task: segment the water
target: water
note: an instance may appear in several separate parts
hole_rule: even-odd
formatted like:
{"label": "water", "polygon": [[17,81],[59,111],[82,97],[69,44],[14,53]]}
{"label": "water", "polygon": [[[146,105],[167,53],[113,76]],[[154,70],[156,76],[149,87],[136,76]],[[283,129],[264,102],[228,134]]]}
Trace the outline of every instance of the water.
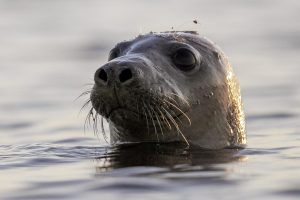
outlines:
{"label": "water", "polygon": [[[299,1],[266,0],[262,1],[198,1],[194,0],[186,1],[73,1],[1,0],[0,5],[0,137],[0,176],[1,180],[0,199],[146,199],[300,199],[300,127],[299,122],[300,108],[299,59],[300,46]],[[106,59],[108,50],[117,42],[132,38],[141,32],[170,30],[172,26],[176,29],[193,29],[210,38],[222,47],[228,56],[240,80],[247,118],[248,148],[241,151],[232,150],[212,151],[195,150],[187,151],[181,146],[141,144],[116,147],[111,147],[102,139],[98,140],[93,134],[91,130],[83,131],[83,124],[86,110],[79,114],[80,106],[84,103],[84,99],[74,101],[79,94],[91,87],[84,84],[93,82],[93,73]],[[191,22],[196,18],[200,23],[196,25]]]}

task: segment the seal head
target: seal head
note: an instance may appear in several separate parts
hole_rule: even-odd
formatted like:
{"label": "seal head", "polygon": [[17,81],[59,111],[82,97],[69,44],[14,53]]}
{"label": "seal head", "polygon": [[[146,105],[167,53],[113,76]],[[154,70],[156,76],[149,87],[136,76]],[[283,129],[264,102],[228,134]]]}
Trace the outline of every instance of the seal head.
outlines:
{"label": "seal head", "polygon": [[240,147],[246,144],[245,123],[239,85],[231,67],[224,54],[218,47],[208,40],[193,32],[164,32],[160,33],[151,33],[139,36],[132,40],[119,43],[110,51],[108,62],[98,69],[94,76],[95,83],[90,96],[94,110],[108,121],[110,129],[110,138],[112,143],[137,142],[184,142],[191,146],[196,146],[211,149],[217,149],[229,147]]}

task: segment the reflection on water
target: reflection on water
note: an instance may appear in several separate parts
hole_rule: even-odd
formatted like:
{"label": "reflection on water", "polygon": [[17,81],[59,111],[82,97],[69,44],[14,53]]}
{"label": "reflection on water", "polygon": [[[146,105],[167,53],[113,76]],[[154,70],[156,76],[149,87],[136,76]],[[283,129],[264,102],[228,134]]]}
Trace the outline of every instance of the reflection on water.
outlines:
{"label": "reflection on water", "polygon": [[[147,143],[127,144],[109,147],[70,146],[66,144],[77,142],[64,140],[49,144],[13,145],[0,145],[0,151],[2,163],[0,169],[8,172],[15,169],[23,173],[34,174],[35,176],[25,180],[28,184],[17,194],[12,194],[10,199],[61,198],[74,198],[78,193],[95,192],[102,190],[107,191],[119,189],[122,190],[164,192],[164,189],[169,190],[170,184],[165,185],[166,181],[173,181],[177,182],[174,186],[185,180],[186,181],[201,184],[234,184],[236,180],[227,180],[228,174],[235,172],[230,167],[221,164],[240,162],[244,162],[248,156],[241,154],[241,150],[236,149],[214,150],[214,151],[199,149],[187,149],[185,144],[165,144]],[[82,163],[89,163],[90,167],[89,174],[96,177],[94,180],[88,179],[81,174],[82,169],[86,170]],[[68,190],[72,190],[72,194],[66,195],[62,187]],[[33,172],[31,168],[39,169],[40,172]],[[83,188],[74,191],[72,187],[78,188],[79,186]],[[55,194],[49,193],[49,191],[55,191]],[[92,165],[89,161],[94,161]]]}
{"label": "reflection on water", "polygon": [[145,166],[146,167],[160,167],[175,168],[178,166],[185,166],[182,168],[187,168],[187,166],[197,166],[208,167],[203,169],[209,170],[209,166],[214,164],[218,164],[245,160],[247,156],[240,155],[238,149],[211,150],[197,149],[187,149],[186,144],[167,144],[145,143],[139,143],[135,144],[126,144],[117,146],[111,149],[111,151],[101,157],[96,158],[97,167],[97,171],[101,172],[106,171],[112,171],[113,169],[117,169],[127,167]]}
{"label": "reflection on water", "polygon": [[[0,145],[1,170],[0,176],[9,183],[2,188],[3,190],[13,186],[8,184],[14,180],[20,182],[21,186],[18,193],[13,193],[6,195],[7,199],[81,199],[87,196],[93,199],[100,193],[110,200],[127,193],[126,199],[135,194],[135,199],[146,195],[145,199],[150,199],[154,196],[168,195],[163,198],[170,199],[176,197],[176,192],[182,197],[188,194],[195,199],[200,192],[209,199],[224,193],[229,194],[235,190],[242,190],[246,193],[234,194],[239,198],[246,196],[250,198],[263,195],[296,196],[300,191],[292,185],[298,178],[290,179],[299,170],[296,161],[297,157],[289,157],[300,151],[299,147],[293,146],[288,147],[268,148],[229,149],[219,150],[187,149],[185,144],[165,144],[147,143],[127,144],[110,147],[72,145],[78,143],[88,143],[92,141],[83,139],[75,140],[60,140],[53,143],[46,143],[23,145]],[[290,186],[284,187],[273,183],[274,173],[277,174],[275,179],[284,180],[289,180]],[[262,187],[252,180],[262,181],[266,184]],[[281,156],[286,163],[275,164]],[[288,170],[282,177],[277,175],[284,169]],[[219,189],[214,192],[210,192],[211,187]]]}
{"label": "reflection on water", "polygon": [[[300,171],[300,95],[299,72],[300,32],[299,19],[300,1],[296,0],[285,1],[275,0],[245,1],[232,0],[226,1],[209,0],[169,1],[140,1],[134,0],[122,1],[76,0],[72,1],[0,0],[0,170],[1,185],[0,190],[0,199],[10,200],[57,199],[146,199],[246,199],[299,199]],[[78,114],[81,106],[86,99],[74,101],[79,94],[89,88],[83,85],[93,82],[93,72],[106,61],[109,50],[118,42],[135,37],[140,32],[171,30],[172,25],[175,29],[196,30],[216,42],[228,56],[234,69],[240,80],[247,120],[248,147],[242,150],[230,149],[220,151],[188,150],[182,145],[139,144],[116,146],[110,146],[87,130],[83,131],[84,114]],[[198,20],[198,24],[193,23],[194,18]]]}

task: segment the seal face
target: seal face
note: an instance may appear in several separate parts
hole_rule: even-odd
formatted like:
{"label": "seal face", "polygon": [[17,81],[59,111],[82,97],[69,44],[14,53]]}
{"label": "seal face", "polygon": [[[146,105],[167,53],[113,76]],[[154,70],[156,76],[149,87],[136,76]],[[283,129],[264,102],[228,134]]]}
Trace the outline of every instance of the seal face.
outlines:
{"label": "seal face", "polygon": [[163,32],[161,33],[151,33],[139,36],[135,39],[117,44],[110,52],[108,62],[98,69],[94,76],[95,82],[90,97],[94,110],[109,122],[111,143],[131,142],[185,142],[189,145],[212,149],[217,149],[229,147],[239,147],[246,144],[245,123],[239,85],[230,65],[222,51],[213,43],[194,32]]}

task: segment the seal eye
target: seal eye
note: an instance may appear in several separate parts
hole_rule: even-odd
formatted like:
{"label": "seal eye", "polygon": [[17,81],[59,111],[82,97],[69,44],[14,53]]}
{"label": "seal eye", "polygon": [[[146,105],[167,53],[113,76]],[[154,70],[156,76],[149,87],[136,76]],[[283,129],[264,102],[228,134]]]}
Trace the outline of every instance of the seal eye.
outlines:
{"label": "seal eye", "polygon": [[193,69],[196,65],[196,60],[195,56],[192,51],[186,48],[180,48],[174,53],[173,57],[173,61],[178,68],[184,71],[188,71]]}
{"label": "seal eye", "polygon": [[119,49],[115,48],[111,50],[109,56],[108,61],[112,60],[118,57],[120,53]]}

